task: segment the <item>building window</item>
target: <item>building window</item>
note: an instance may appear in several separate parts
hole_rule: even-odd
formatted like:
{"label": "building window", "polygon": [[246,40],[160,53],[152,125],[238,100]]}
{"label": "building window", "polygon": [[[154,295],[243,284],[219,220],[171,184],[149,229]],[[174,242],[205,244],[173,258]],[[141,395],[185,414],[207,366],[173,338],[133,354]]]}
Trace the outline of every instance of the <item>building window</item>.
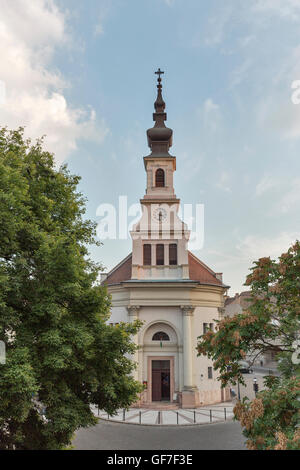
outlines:
{"label": "building window", "polygon": [[175,244],[170,244],[169,247],[169,265],[177,265],[177,245]]}
{"label": "building window", "polygon": [[155,341],[170,341],[169,335],[164,332],[160,331],[161,332],[157,332],[153,335],[152,340]]}
{"label": "building window", "polygon": [[208,367],[208,379],[212,379],[213,378],[213,374],[212,367]]}
{"label": "building window", "polygon": [[143,265],[151,265],[151,246],[150,244],[147,244],[143,245]]}
{"label": "building window", "polygon": [[164,187],[165,185],[165,174],[163,169],[157,169],[155,175],[155,186],[158,187]]}
{"label": "building window", "polygon": [[209,331],[214,331],[214,324],[212,323],[203,323],[203,334],[205,334]]}
{"label": "building window", "polygon": [[166,370],[170,370],[170,361],[166,360],[153,360],[152,363],[152,370],[160,370],[164,369]]}
{"label": "building window", "polygon": [[164,246],[163,244],[159,244],[157,245],[156,246],[156,264],[159,265],[164,265]]}

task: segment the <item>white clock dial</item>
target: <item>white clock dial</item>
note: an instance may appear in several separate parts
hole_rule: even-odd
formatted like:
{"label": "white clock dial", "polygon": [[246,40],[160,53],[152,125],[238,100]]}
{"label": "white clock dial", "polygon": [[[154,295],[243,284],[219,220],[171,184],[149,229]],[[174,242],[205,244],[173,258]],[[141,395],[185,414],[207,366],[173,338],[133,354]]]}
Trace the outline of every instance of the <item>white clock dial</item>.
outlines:
{"label": "white clock dial", "polygon": [[153,219],[159,221],[165,221],[167,218],[167,211],[164,209],[159,207],[153,211]]}

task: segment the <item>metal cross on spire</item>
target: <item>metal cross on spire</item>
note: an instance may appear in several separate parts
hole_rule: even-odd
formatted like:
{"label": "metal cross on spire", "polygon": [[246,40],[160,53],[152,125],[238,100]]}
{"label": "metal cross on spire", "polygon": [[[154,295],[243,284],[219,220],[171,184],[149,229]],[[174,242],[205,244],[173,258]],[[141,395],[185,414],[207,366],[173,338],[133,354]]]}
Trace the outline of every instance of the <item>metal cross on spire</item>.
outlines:
{"label": "metal cross on spire", "polygon": [[164,74],[164,71],[161,71],[160,68],[154,73],[158,75],[158,81],[160,84],[161,80],[161,75]]}

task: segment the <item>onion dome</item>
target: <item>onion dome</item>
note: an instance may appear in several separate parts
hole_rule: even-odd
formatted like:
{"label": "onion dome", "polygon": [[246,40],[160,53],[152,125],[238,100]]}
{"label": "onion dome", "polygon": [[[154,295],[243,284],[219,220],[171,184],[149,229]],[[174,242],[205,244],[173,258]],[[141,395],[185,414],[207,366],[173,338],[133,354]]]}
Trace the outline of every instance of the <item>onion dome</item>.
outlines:
{"label": "onion dome", "polygon": [[159,69],[154,73],[158,75],[157,93],[157,97],[155,103],[154,102],[155,113],[153,113],[153,119],[155,122],[154,127],[147,130],[148,145],[152,151],[152,155],[169,155],[168,152],[169,149],[172,145],[172,136],[173,132],[172,129],[166,127],[164,121],[168,120],[167,119],[167,115],[165,112],[165,103],[162,96],[162,90],[161,79],[160,75],[164,73]]}

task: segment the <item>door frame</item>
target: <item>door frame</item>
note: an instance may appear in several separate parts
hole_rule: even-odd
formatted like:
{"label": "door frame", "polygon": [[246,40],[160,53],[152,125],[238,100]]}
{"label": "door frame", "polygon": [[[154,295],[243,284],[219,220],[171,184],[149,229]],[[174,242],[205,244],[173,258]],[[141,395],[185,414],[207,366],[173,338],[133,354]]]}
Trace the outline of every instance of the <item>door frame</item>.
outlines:
{"label": "door frame", "polygon": [[148,356],[147,370],[148,372],[147,376],[148,380],[147,401],[151,403],[162,403],[164,402],[159,402],[157,401],[153,402],[152,399],[152,361],[157,360],[166,360],[170,361],[170,403],[173,403],[173,395],[175,390],[174,361],[174,356]]}

